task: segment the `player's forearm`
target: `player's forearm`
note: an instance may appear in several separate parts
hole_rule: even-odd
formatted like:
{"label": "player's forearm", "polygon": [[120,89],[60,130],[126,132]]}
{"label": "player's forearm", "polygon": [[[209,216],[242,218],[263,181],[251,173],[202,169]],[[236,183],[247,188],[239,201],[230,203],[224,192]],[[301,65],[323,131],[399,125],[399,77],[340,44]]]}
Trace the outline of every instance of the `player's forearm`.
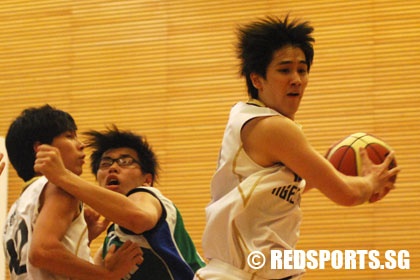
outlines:
{"label": "player's forearm", "polygon": [[144,211],[132,201],[122,194],[108,190],[97,185],[86,181],[69,171],[63,176],[61,176],[55,180],[58,186],[90,206],[95,210],[108,219],[136,233],[141,233],[149,228],[145,228],[148,217],[148,213]]}
{"label": "player's forearm", "polygon": [[341,188],[346,190],[342,192],[346,195],[343,197],[341,205],[346,206],[354,206],[366,203],[372,195],[373,190],[368,177],[352,176],[340,175],[342,179],[344,184]]}
{"label": "player's forearm", "polygon": [[33,266],[44,270],[56,275],[63,275],[71,278],[83,280],[111,279],[111,274],[108,270],[101,266],[98,266],[77,257],[70,252],[63,246],[60,243],[55,246],[50,244],[48,247],[36,248],[31,248],[29,256],[29,260]]}
{"label": "player's forearm", "polygon": [[346,206],[353,206],[362,204],[368,201],[372,194],[373,190],[369,178],[365,177],[347,176],[331,168],[325,168],[321,174],[325,176],[315,176],[319,181],[308,179],[308,187],[316,188],[332,201],[339,205]]}
{"label": "player's forearm", "polygon": [[357,180],[357,182],[352,182],[352,186],[354,190],[355,194],[353,204],[349,206],[353,206],[363,204],[369,201],[369,199],[372,195],[373,192],[372,187],[368,182],[367,178],[361,177],[351,177],[352,180]]}

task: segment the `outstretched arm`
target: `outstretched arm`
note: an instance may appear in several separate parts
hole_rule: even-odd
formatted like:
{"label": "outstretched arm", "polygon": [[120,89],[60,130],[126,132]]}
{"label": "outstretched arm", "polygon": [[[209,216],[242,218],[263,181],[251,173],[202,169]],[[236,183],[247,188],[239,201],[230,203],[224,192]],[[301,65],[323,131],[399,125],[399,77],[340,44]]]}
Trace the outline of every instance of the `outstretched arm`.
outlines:
{"label": "outstretched arm", "polygon": [[37,156],[34,167],[35,171],[43,174],[51,181],[58,186],[87,204],[106,218],[135,233],[139,234],[151,229],[157,224],[162,212],[162,208],[160,202],[151,194],[144,192],[135,193],[127,197],[119,193],[111,191],[89,182],[81,178],[64,167],[59,150],[57,148],[44,144],[37,147]]}
{"label": "outstretched arm", "polygon": [[364,176],[356,177],[350,176],[346,176],[339,172],[319,153],[309,144],[300,128],[291,120],[287,118],[278,116],[272,117],[258,118],[250,120],[243,128],[241,134],[242,139],[245,150],[254,161],[263,166],[270,166],[276,163],[281,162],[307,181],[308,189],[316,187],[327,197],[338,204],[350,206],[360,204],[369,201],[377,201],[387,194],[394,186],[390,179],[399,172],[399,168],[388,170],[388,166],[395,154],[391,153],[385,161],[379,165],[375,165],[370,161],[365,152],[362,151],[363,164],[364,168]]}

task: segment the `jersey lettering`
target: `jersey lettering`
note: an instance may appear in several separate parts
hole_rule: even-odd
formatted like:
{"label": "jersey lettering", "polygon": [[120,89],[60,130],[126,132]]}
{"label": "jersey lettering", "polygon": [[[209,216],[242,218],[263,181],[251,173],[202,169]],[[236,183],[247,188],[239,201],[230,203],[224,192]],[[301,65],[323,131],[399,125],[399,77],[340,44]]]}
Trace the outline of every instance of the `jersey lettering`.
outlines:
{"label": "jersey lettering", "polygon": [[297,186],[293,185],[286,185],[288,186],[283,186],[272,189],[272,194],[292,204],[295,204],[294,197],[296,195],[299,193],[299,189]]}
{"label": "jersey lettering", "polygon": [[10,239],[6,242],[6,246],[8,253],[10,257],[9,268],[11,275],[13,272],[17,275],[25,274],[27,272],[27,268],[25,263],[21,265],[21,255],[23,247],[27,244],[28,240],[28,229],[26,224],[23,219],[19,224],[17,230],[15,234],[14,239]]}

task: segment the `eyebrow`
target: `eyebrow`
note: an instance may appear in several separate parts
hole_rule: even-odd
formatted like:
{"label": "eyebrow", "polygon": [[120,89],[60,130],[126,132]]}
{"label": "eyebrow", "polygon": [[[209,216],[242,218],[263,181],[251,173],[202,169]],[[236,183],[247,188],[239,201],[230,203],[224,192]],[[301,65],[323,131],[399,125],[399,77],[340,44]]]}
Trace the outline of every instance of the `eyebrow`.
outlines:
{"label": "eyebrow", "polygon": [[[281,61],[278,63],[276,64],[279,65],[285,65],[290,64],[293,62],[289,60],[285,60],[287,61]],[[300,59],[299,64],[303,64],[307,65],[307,64],[306,60],[301,60]]]}
{"label": "eyebrow", "polygon": [[[116,158],[130,157],[135,159],[134,157],[128,154],[122,154],[120,155]],[[112,157],[108,156],[104,156],[100,158],[103,159],[109,159],[107,158],[113,159]]]}

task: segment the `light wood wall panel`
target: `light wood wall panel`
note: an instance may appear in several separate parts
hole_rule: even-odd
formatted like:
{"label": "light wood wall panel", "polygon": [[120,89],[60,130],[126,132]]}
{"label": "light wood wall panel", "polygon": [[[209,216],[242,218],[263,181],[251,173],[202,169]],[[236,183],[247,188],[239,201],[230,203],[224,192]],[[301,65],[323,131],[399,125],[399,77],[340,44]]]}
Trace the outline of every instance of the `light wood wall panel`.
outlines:
{"label": "light wood wall panel", "polygon": [[[230,107],[237,101],[246,99],[245,83],[238,76],[238,62],[234,51],[236,26],[265,15],[283,15],[288,12],[311,21],[315,27],[315,57],[306,94],[297,117],[311,143],[323,154],[330,144],[348,134],[359,131],[369,132],[382,137],[397,151],[397,162],[404,169],[398,177],[397,188],[384,200],[376,204],[350,208],[335,206],[315,190],[306,194],[302,203],[304,214],[299,249],[344,249],[410,250],[411,270],[335,270],[330,268],[308,271],[304,279],[417,279],[420,272],[420,249],[417,238],[420,228],[419,182],[420,100],[417,83],[420,77],[419,2],[414,0],[326,1],[222,1],[183,0],[169,1],[146,0],[142,1],[120,0],[50,1],[1,0],[0,8],[0,134],[5,135],[10,122],[26,107],[49,103],[72,114],[78,123],[81,132],[91,129],[102,129],[113,122],[122,128],[145,134],[157,152],[162,168],[158,187],[177,204],[184,216],[186,225],[200,251],[205,219],[204,209],[209,200],[209,183],[216,164],[219,146]],[[21,183],[12,167],[9,171],[9,207],[18,195]],[[83,177],[94,182],[87,165]],[[93,251],[99,246],[100,241],[93,243]]]}

